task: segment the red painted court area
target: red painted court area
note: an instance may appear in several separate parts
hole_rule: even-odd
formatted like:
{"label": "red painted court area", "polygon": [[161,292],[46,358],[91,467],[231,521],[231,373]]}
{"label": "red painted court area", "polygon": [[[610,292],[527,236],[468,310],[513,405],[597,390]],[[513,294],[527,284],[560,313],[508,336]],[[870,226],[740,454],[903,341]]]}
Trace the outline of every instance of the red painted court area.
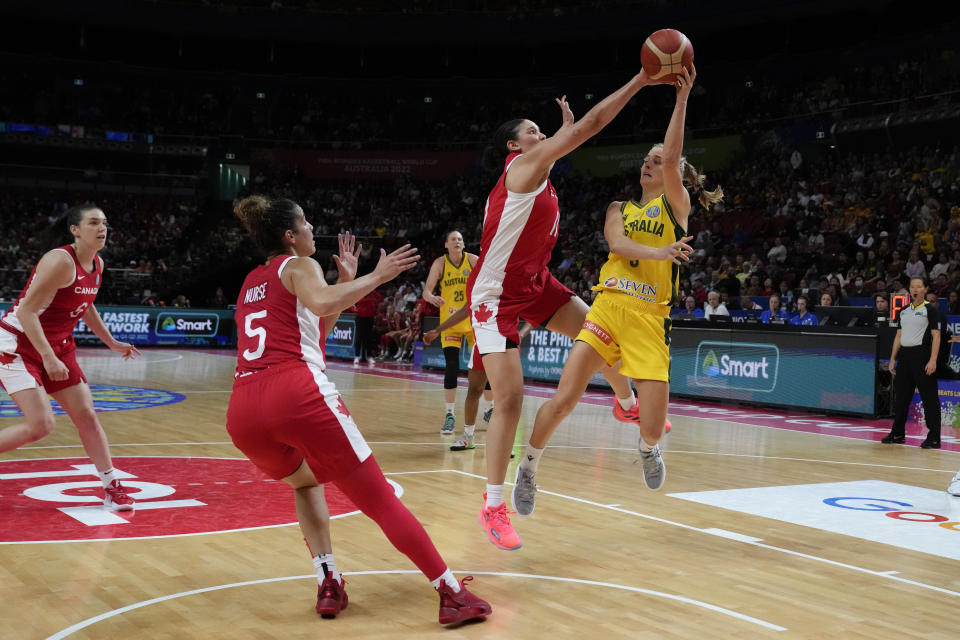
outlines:
{"label": "red painted court area", "polygon": [[[121,481],[138,504],[134,512],[110,512],[103,507],[101,483],[94,467],[87,458],[73,458],[0,461],[0,498],[4,505],[4,516],[0,523],[0,543],[119,539],[191,535],[293,524],[297,522],[294,502],[289,487],[264,475],[247,460],[174,457],[121,457],[113,459]],[[331,516],[344,515],[357,510],[334,486],[328,485],[325,490]]]}

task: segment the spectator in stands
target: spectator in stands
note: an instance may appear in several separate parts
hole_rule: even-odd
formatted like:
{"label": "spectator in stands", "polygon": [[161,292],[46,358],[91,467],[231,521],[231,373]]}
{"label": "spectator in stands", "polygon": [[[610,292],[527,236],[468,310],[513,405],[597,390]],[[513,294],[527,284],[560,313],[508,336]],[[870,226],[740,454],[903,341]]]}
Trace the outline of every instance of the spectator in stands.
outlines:
{"label": "spectator in stands", "polygon": [[720,300],[720,293],[714,290],[709,292],[707,296],[707,300],[704,306],[703,311],[704,317],[709,318],[714,315],[722,315],[729,316],[730,314],[725,305]]}
{"label": "spectator in stands", "polygon": [[763,311],[760,316],[760,321],[767,324],[774,322],[783,323],[788,320],[788,316],[785,311],[781,308],[781,298],[775,293],[769,296],[768,301],[769,308]]}
{"label": "spectator in stands", "polygon": [[930,294],[932,294],[938,298],[946,296],[949,286],[946,275],[942,273],[935,277],[931,285]]}
{"label": "spectator in stands", "polygon": [[889,314],[890,310],[888,296],[882,292],[874,295],[874,305],[877,318],[889,318]]}
{"label": "spectator in stands", "polygon": [[820,294],[820,301],[819,308],[825,310],[835,305],[834,300],[832,296],[829,292],[825,291]]}
{"label": "spectator in stands", "polygon": [[917,278],[926,279],[926,268],[923,262],[920,258],[920,252],[916,249],[911,249],[908,260],[903,271],[909,279]]}
{"label": "spectator in stands", "polygon": [[950,261],[946,252],[940,252],[938,263],[932,267],[929,274],[930,278],[935,280],[938,276],[942,275],[947,276],[951,269]]}
{"label": "spectator in stands", "polygon": [[210,299],[208,303],[210,307],[217,308],[226,308],[230,304],[225,295],[222,287],[217,287],[214,296]]}
{"label": "spectator in stands", "polygon": [[787,255],[787,248],[783,244],[781,238],[778,236],[774,238],[774,246],[768,251],[767,256],[768,262],[782,264],[786,261]]}
{"label": "spectator in stands", "polygon": [[774,290],[773,279],[771,278],[767,278],[764,280],[763,289],[761,295],[767,297],[775,294],[777,292]]}
{"label": "spectator in stands", "polygon": [[[705,311],[697,307],[696,301],[693,296],[688,295],[684,300],[684,307],[680,315],[686,315],[701,318],[705,316]],[[722,306],[722,302],[721,304],[718,306]]]}
{"label": "spectator in stands", "polygon": [[864,297],[869,297],[869,293],[865,288],[865,282],[862,275],[858,273],[855,273],[852,280],[848,286],[847,292],[849,297],[853,298]]}
{"label": "spectator in stands", "polygon": [[820,323],[815,315],[807,309],[807,300],[806,296],[802,295],[797,298],[797,313],[789,319],[789,324],[793,325],[816,326]]}
{"label": "spectator in stands", "polygon": [[780,280],[779,289],[779,295],[784,309],[788,310],[792,309],[795,303],[795,295],[794,290],[790,288],[789,284],[786,279]]}
{"label": "spectator in stands", "polygon": [[748,296],[741,296],[740,301],[740,306],[742,310],[754,312],[756,314],[762,313],[763,307],[750,297]]}
{"label": "spectator in stands", "polygon": [[861,229],[861,233],[856,240],[858,247],[865,251],[873,248],[875,240],[871,231],[865,224]]}
{"label": "spectator in stands", "polygon": [[951,289],[947,294],[947,313],[951,315],[960,315],[960,295],[957,290]]}

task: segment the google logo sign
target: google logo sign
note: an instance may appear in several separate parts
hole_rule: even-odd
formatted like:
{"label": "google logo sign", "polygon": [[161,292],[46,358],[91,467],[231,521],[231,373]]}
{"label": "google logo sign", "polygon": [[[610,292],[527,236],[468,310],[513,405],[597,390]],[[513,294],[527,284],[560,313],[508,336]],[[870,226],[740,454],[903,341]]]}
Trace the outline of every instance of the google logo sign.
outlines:
{"label": "google logo sign", "polygon": [[856,497],[833,497],[822,500],[826,504],[833,507],[855,510],[884,512],[884,515],[899,521],[922,523],[932,523],[949,530],[960,532],[960,522],[952,521],[946,516],[930,513],[902,510],[914,506],[909,503],[888,499],[883,499]]}

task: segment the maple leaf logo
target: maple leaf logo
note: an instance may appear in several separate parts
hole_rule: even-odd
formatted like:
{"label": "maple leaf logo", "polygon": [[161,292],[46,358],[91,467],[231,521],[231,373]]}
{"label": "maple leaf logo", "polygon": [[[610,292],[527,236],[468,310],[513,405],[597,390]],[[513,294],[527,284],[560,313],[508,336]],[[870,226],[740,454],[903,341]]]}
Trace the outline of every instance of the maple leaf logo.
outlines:
{"label": "maple leaf logo", "polygon": [[487,307],[485,303],[480,305],[476,311],[474,312],[474,316],[478,323],[484,323],[490,319],[494,315]]}
{"label": "maple leaf logo", "polygon": [[347,417],[350,417],[350,414],[342,398],[342,396],[338,396],[338,400],[336,408],[338,412]]}
{"label": "maple leaf logo", "polygon": [[8,365],[14,362],[16,357],[14,354],[4,353],[0,353],[0,364],[4,365]]}

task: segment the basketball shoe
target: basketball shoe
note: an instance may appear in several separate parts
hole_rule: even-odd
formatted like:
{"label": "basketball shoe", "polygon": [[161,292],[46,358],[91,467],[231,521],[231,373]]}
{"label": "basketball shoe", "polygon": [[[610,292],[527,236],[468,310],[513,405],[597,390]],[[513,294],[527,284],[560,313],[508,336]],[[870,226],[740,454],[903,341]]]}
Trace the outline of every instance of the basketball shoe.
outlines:
{"label": "basketball shoe", "polygon": [[118,480],[113,480],[111,484],[104,489],[105,496],[104,499],[104,504],[110,511],[129,511],[134,509],[135,501],[127,495],[124,488]]}
{"label": "basketball shoe", "polygon": [[465,434],[463,438],[458,440],[450,446],[450,451],[461,451],[474,449],[476,448],[475,441],[475,437],[472,435],[468,436]]}
{"label": "basketball shoe", "polygon": [[[635,404],[630,410],[624,410],[621,406],[618,400],[614,397],[613,415],[618,421],[627,422],[631,422],[640,425],[639,412],[639,405]],[[664,433],[668,433],[671,431],[672,425],[668,418],[666,419]]]}
{"label": "basketball shoe", "polygon": [[324,578],[323,582],[318,585],[318,592],[316,608],[317,613],[327,619],[333,618],[348,606],[348,598],[344,588],[345,580],[341,583],[331,576]]}
{"label": "basketball shoe", "polygon": [[488,425],[492,417],[494,410],[494,406],[491,406],[483,413],[482,420],[485,425]]}
{"label": "basketball shoe", "polygon": [[441,429],[441,435],[451,435],[455,432],[456,420],[454,415],[447,412],[444,423]]}
{"label": "basketball shoe", "polygon": [[505,550],[515,550],[522,547],[522,541],[510,522],[508,513],[516,513],[507,509],[505,503],[492,507],[486,507],[486,493],[484,493],[484,506],[479,513],[478,520],[492,543],[499,548]]}
{"label": "basketball shoe", "polygon": [[466,588],[465,583],[473,580],[473,576],[465,576],[462,581],[459,581],[460,591],[455,593],[446,583],[442,581],[437,591],[440,597],[440,604],[438,620],[440,624],[452,624],[475,619],[483,620],[493,611],[490,604],[470,592]]}
{"label": "basketball shoe", "polygon": [[947,490],[951,495],[956,496],[960,496],[960,472],[958,472],[951,482]]}
{"label": "basketball shoe", "polygon": [[535,503],[537,487],[534,481],[536,472],[524,468],[522,462],[517,466],[514,487],[512,493],[512,503],[518,515],[523,516],[531,515],[535,507]]}
{"label": "basketball shoe", "polygon": [[643,468],[643,475],[646,486],[651,490],[659,490],[663,485],[665,478],[665,468],[658,443],[649,452],[640,451],[640,456]]}

